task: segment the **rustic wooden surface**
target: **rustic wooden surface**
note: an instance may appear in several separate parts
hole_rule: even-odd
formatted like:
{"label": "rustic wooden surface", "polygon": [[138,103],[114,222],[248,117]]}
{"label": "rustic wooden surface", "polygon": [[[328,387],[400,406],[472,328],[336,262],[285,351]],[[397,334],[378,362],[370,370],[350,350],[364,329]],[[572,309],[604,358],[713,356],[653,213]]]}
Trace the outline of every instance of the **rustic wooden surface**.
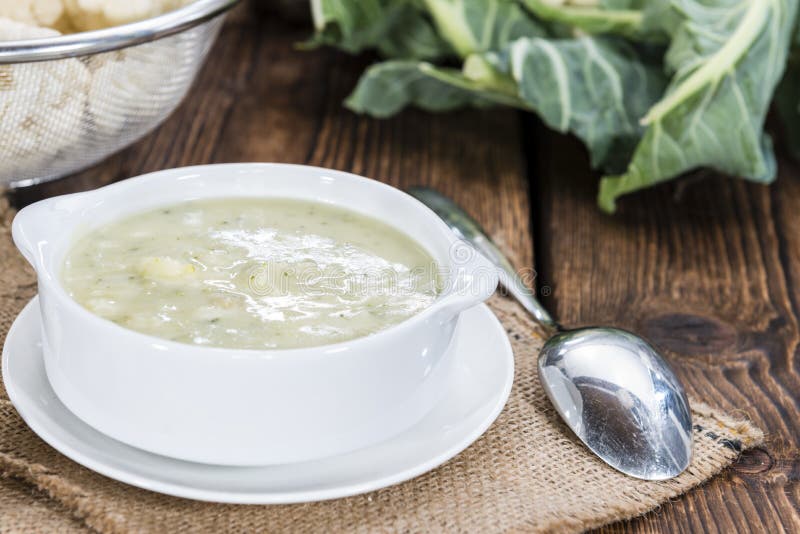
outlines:
{"label": "rustic wooden surface", "polygon": [[307,31],[266,17],[252,17],[240,10],[229,22],[189,98],[161,128],[131,148],[80,175],[15,194],[13,201],[20,206],[45,196],[86,189],[165,167],[215,162],[274,161],[315,164],[363,174],[402,187],[420,184],[434,186],[457,200],[479,219],[521,268],[536,268],[538,285],[546,304],[565,325],[612,324],[642,332],[665,350],[691,394],[723,409],[745,411],[768,435],[768,444],[744,455],[738,464],[707,484],[641,518],[604,528],[609,532],[800,532],[800,353],[800,167],[782,156],[780,181],[770,189],[714,176],[664,186],[622,201],[618,216],[601,215],[594,202],[598,177],[589,171],[585,152],[575,140],[547,132],[535,118],[510,111],[476,112],[430,115],[412,111],[386,122],[357,117],[340,106],[368,59],[354,59],[331,51],[299,52],[293,46]]}

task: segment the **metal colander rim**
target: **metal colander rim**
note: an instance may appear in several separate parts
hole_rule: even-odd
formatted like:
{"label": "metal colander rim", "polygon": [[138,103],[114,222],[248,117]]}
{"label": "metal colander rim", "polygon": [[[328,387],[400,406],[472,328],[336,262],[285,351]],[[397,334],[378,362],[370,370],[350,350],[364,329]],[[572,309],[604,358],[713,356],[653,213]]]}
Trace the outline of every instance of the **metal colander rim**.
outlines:
{"label": "metal colander rim", "polygon": [[138,45],[182,32],[214,18],[233,7],[240,0],[197,0],[181,8],[149,19],[105,29],[57,36],[53,37],[0,42],[0,64],[11,64],[55,60],[90,55]]}

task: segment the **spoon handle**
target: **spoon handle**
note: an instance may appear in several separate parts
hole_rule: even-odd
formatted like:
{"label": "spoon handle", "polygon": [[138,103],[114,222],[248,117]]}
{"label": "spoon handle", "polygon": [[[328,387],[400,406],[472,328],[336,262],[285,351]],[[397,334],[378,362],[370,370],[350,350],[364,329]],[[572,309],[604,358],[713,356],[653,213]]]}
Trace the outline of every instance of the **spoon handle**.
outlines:
{"label": "spoon handle", "polygon": [[472,245],[498,267],[500,284],[545,328],[559,330],[559,326],[542,305],[538,302],[533,293],[524,283],[519,275],[508,260],[475,220],[470,217],[465,211],[448,198],[432,189],[420,187],[408,189],[409,193],[432,210],[461,238]]}

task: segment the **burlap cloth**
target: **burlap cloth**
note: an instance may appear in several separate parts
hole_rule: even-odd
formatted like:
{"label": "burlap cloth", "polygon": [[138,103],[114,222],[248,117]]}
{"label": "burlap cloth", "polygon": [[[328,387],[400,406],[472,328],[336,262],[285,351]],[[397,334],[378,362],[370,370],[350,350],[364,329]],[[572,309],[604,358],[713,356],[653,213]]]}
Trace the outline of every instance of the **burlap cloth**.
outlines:
{"label": "burlap cloth", "polygon": [[[0,390],[0,532],[24,531],[69,532],[87,527],[104,532],[166,532],[277,531],[310,532],[364,531],[375,532],[459,531],[482,532],[515,531],[578,531],[641,514],[701,483],[731,463],[743,449],[759,444],[763,433],[746,421],[733,419],[698,402],[692,402],[695,426],[694,461],[686,472],[674,480],[655,483],[636,480],[617,473],[592,456],[560,422],[539,385],[534,366],[540,345],[532,323],[517,305],[497,297],[490,304],[509,332],[516,358],[516,377],[508,405],[486,434],[465,451],[441,467],[412,481],[365,495],[321,503],[278,506],[217,505],[170,497],[128,486],[89,471],[50,448],[26,427],[8,400],[4,390]],[[12,212],[0,201],[0,336],[3,340],[11,322],[36,291],[34,274],[13,247],[8,230]]]}

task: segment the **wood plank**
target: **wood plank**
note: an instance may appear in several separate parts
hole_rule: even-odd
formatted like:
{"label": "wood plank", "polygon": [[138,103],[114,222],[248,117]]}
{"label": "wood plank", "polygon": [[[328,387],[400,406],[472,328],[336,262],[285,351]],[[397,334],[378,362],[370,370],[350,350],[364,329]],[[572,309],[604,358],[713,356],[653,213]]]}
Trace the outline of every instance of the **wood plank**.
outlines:
{"label": "wood plank", "polygon": [[[772,191],[718,179],[678,190],[670,186],[625,203],[620,217],[605,217],[594,208],[595,179],[574,141],[541,132],[536,125],[536,140],[526,148],[536,182],[534,224],[538,231],[536,259],[542,285],[554,291],[546,303],[568,325],[606,322],[640,330],[665,347],[691,392],[722,408],[746,407],[760,426],[773,432],[768,447],[745,456],[738,466],[702,488],[644,518],[606,529],[619,532],[760,529],[799,528],[797,506],[800,499],[797,414],[798,264],[800,237],[796,236],[798,185],[788,178]],[[520,119],[514,112],[466,112],[443,116],[409,112],[386,122],[357,117],[340,106],[366,61],[324,51],[300,53],[293,46],[304,37],[305,29],[288,30],[270,19],[240,16],[227,26],[189,98],[161,128],[126,151],[77,176],[16,194],[18,206],[52,194],[82,190],[161,168],[210,162],[273,161],[314,164],[361,173],[402,187],[418,184],[436,186],[467,207],[522,268],[533,265],[525,164],[519,149]],[[673,194],[683,195],[682,204],[673,203]]]}
{"label": "wood plank", "polygon": [[527,152],[539,156],[532,165],[533,196],[536,200],[536,250],[540,279],[553,290],[544,303],[568,326],[610,324],[643,333],[664,350],[692,396],[724,409],[748,414],[768,435],[767,446],[745,454],[737,465],[709,483],[647,516],[603,529],[608,532],[779,532],[800,530],[800,451],[796,445],[800,436],[800,373],[798,369],[798,288],[800,272],[800,188],[797,167],[785,166],[782,178],[773,189],[719,177],[662,186],[623,201],[617,216],[602,215],[595,205],[597,176],[590,171],[585,152],[574,139],[547,133],[532,119],[525,130],[533,132]]}

